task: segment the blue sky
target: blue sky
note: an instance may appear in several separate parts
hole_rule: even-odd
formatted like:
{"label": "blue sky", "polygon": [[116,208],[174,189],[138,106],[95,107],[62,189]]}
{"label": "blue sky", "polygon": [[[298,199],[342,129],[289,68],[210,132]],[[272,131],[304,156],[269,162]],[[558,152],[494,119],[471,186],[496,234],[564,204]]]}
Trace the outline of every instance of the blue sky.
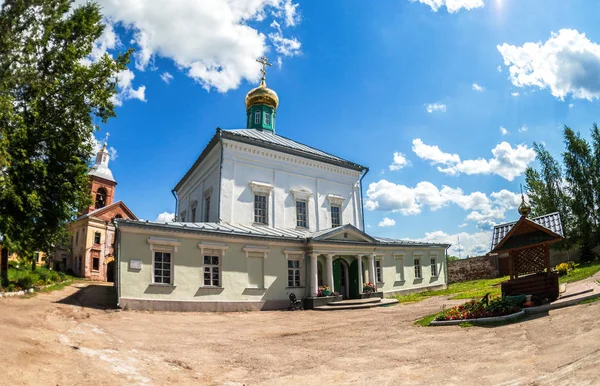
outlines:
{"label": "blue sky", "polygon": [[98,138],[110,131],[109,145],[118,153],[110,166],[118,182],[117,199],[122,200],[142,219],[155,220],[159,214],[175,210],[171,191],[214,134],[216,128],[243,128],[245,124],[244,96],[259,80],[259,65],[253,60],[265,53],[274,65],[268,70],[267,85],[277,91],[281,101],[277,116],[277,133],[370,167],[364,182],[367,232],[381,236],[457,243],[459,235],[464,255],[488,252],[491,224],[515,220],[524,167],[535,164],[532,142],[543,142],[557,157],[563,149],[560,127],[565,123],[588,136],[600,98],[600,27],[591,15],[600,15],[600,3],[593,0],[530,0],[451,0],[430,0],[294,2],[290,0],[247,0],[199,2],[171,1],[167,10],[162,2],[148,1],[138,7],[112,0],[100,2],[111,26],[96,47],[95,55],[108,51],[113,54],[133,46],[137,51],[128,71],[120,76],[118,117],[103,126]]}

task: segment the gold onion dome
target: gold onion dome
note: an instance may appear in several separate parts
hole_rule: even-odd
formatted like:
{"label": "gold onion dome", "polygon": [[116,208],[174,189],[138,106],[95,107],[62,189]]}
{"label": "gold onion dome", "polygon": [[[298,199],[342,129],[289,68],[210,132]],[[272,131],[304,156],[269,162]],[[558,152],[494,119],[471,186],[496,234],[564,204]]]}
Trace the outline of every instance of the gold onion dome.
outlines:
{"label": "gold onion dome", "polygon": [[518,208],[518,213],[525,217],[529,216],[529,215],[531,212],[531,208],[523,199],[522,202]]}
{"label": "gold onion dome", "polygon": [[279,99],[277,93],[273,90],[267,87],[265,81],[264,76],[259,86],[249,91],[245,97],[245,101],[246,109],[248,109],[252,106],[259,105],[266,105],[271,107],[277,109],[279,103]]}

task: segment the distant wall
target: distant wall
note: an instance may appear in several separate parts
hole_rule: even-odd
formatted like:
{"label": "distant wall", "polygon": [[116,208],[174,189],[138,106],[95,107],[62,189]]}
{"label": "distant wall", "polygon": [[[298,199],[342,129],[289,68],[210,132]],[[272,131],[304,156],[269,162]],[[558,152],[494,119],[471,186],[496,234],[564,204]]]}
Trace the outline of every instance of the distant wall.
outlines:
{"label": "distant wall", "polygon": [[497,256],[479,256],[447,262],[448,266],[448,282],[453,283],[481,279],[499,277],[498,259]]}

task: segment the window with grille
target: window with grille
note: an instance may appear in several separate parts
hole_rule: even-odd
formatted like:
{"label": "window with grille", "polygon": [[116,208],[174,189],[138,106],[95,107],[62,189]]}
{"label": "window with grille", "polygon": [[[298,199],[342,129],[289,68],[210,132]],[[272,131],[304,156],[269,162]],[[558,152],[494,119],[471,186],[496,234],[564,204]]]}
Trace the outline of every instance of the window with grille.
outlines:
{"label": "window with grille", "polygon": [[422,270],[421,266],[420,259],[414,259],[414,264],[415,278],[419,279],[422,278]]}
{"label": "window with grille", "polygon": [[435,277],[436,276],[438,276],[436,260],[435,258],[431,258],[430,260],[431,268],[431,275]]}
{"label": "window with grille", "polygon": [[264,121],[265,125],[270,125],[270,113],[268,112],[265,113],[265,117]]}
{"label": "window with grille", "polygon": [[101,233],[99,232],[95,232],[94,235],[94,244],[100,244],[101,242]]}
{"label": "window with grille", "polygon": [[383,282],[382,277],[382,264],[381,260],[375,260],[375,267],[376,281],[377,283],[381,283]]}
{"label": "window with grille", "polygon": [[196,207],[192,208],[191,215],[191,221],[194,222],[196,221],[196,208],[194,208]]}
{"label": "window with grille", "polygon": [[220,273],[219,256],[204,256],[204,286],[212,286],[219,287],[221,282],[220,279]]}
{"label": "window with grille", "polygon": [[341,226],[340,206],[335,205],[331,205],[331,216],[332,228],[338,227]]}
{"label": "window with grille", "polygon": [[205,199],[205,205],[204,220],[205,222],[209,222],[210,208],[210,196],[207,196]]}
{"label": "window with grille", "polygon": [[254,222],[261,224],[268,224],[267,217],[267,196],[263,195],[255,195],[254,206]]}
{"label": "window with grille", "polygon": [[100,262],[99,264],[100,259],[98,257],[94,257],[92,260],[93,264],[92,268],[94,271],[98,271],[99,270]]}
{"label": "window with grille", "polygon": [[297,223],[297,227],[299,227],[308,228],[307,213],[307,202],[303,200],[298,200],[296,201]]}
{"label": "window with grille", "polygon": [[161,284],[172,284],[172,264],[171,253],[167,252],[161,252],[155,251],[154,254],[154,283]]}
{"label": "window with grille", "polygon": [[300,287],[300,261],[298,260],[288,260],[288,287]]}
{"label": "window with grille", "polygon": [[255,124],[260,124],[261,120],[261,113],[260,111],[256,111],[255,114]]}

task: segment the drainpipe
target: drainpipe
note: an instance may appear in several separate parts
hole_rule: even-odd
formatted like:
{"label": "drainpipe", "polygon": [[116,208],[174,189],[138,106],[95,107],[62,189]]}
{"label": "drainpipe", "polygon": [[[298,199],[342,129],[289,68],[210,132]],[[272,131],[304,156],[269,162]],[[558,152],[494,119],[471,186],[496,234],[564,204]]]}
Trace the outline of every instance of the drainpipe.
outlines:
{"label": "drainpipe", "polygon": [[175,199],[175,212],[173,221],[177,221],[178,213],[178,197],[176,192],[175,189],[172,189],[171,191]]}
{"label": "drainpipe", "polygon": [[364,207],[363,196],[362,181],[369,171],[369,167],[365,168],[364,172],[359,181],[360,192],[361,196],[361,205],[362,229],[363,233],[365,231],[364,214]]}
{"label": "drainpipe", "polygon": [[[219,127],[218,129],[220,149],[220,161],[219,182],[218,193],[219,197],[222,197],[221,188],[222,190],[222,183],[223,161],[223,155],[224,149],[222,135],[222,131]],[[221,222],[220,214],[221,210],[221,201],[219,198],[218,202],[217,213],[217,222]]]}
{"label": "drainpipe", "polygon": [[115,283],[117,294],[117,307],[120,307],[121,290],[120,275],[120,230],[118,226],[118,221],[113,221],[113,225],[115,226],[115,244],[114,259],[116,267],[115,272],[116,276],[115,277]]}

